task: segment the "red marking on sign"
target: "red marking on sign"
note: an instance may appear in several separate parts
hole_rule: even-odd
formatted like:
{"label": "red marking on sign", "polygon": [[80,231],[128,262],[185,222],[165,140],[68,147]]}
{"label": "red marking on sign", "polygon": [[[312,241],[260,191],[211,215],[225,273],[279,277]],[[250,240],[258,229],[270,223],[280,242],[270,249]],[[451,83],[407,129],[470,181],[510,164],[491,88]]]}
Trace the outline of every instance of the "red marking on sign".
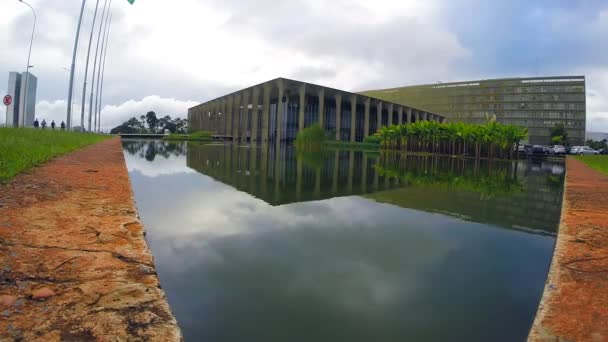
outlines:
{"label": "red marking on sign", "polygon": [[5,106],[8,106],[12,104],[12,96],[10,95],[6,95],[5,97],[4,95],[3,102]]}

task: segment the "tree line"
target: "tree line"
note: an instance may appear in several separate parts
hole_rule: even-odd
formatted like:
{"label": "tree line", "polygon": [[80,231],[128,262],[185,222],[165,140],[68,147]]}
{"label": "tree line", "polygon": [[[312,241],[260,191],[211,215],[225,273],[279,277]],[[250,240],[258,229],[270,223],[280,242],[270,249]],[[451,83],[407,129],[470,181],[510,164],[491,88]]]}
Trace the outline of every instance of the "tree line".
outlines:
{"label": "tree line", "polygon": [[496,157],[513,159],[517,147],[527,136],[527,128],[511,125],[505,125],[498,123],[492,118],[486,124],[480,125],[459,122],[453,123],[442,123],[435,121],[420,121],[406,124],[383,127],[373,136],[367,138],[366,142],[379,142],[384,149],[457,155],[469,155],[477,158],[486,157],[490,159]]}
{"label": "tree line", "polygon": [[187,119],[176,118],[172,118],[168,115],[160,118],[157,117],[155,111],[151,111],[139,117],[133,117],[114,128],[110,132],[111,134],[128,133],[163,133],[167,132],[179,134],[187,134],[188,123]]}

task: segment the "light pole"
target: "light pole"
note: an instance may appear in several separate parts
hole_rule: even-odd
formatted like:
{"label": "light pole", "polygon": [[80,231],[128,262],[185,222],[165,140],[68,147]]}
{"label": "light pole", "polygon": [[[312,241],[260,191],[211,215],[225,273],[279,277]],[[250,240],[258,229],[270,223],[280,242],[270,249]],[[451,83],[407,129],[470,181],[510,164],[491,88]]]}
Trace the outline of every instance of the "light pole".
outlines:
{"label": "light pole", "polygon": [[99,92],[98,93],[99,102],[98,113],[99,122],[101,122],[101,112],[102,104],[103,86],[105,75],[105,67],[107,52],[108,43],[109,39],[109,34],[112,21],[112,15],[110,15],[109,20],[107,27],[104,51],[103,56],[103,61],[101,65],[101,76],[100,83],[101,83]]}
{"label": "light pole", "polygon": [[26,126],[25,119],[25,113],[27,109],[27,94],[28,90],[29,70],[32,66],[30,65],[30,61],[31,53],[36,26],[37,18],[34,8],[29,4],[22,0],[18,0],[22,3],[26,5],[31,9],[34,16],[34,22],[28,55],[26,67],[26,76],[25,83],[24,100],[23,107],[24,109],[19,121],[23,121],[22,126]]}
{"label": "light pole", "polygon": [[[108,0],[104,0],[104,6],[102,12],[102,18],[101,18],[99,31],[97,39],[97,43],[94,60],[94,64],[92,78],[90,97],[89,111],[88,122],[88,129],[90,133],[92,130],[93,106],[93,98],[95,87],[95,82],[97,63],[98,58],[99,46],[101,38],[101,34],[105,16],[106,16],[106,9],[108,4]],[[109,8],[108,11],[109,13]]]}
{"label": "light pole", "polygon": [[103,27],[103,36],[101,42],[101,50],[99,58],[99,65],[97,69],[97,78],[96,91],[94,111],[94,120],[95,124],[94,127],[98,132],[99,122],[98,111],[99,97],[101,78],[102,61],[104,53],[105,43],[107,35],[107,29],[109,25],[110,13],[112,2],[111,0],[109,2],[108,10],[106,14],[105,26],[100,27],[100,31]]}
{"label": "light pole", "polygon": [[87,54],[85,67],[84,82],[82,95],[81,118],[81,131],[84,132],[85,130],[85,125],[84,121],[85,113],[86,93],[87,85],[88,69],[90,57],[91,48],[93,40],[93,36],[95,27],[96,20],[99,4],[99,0],[97,0],[96,3],[93,19],[90,35]]}
{"label": "light pole", "polygon": [[70,73],[70,78],[68,95],[67,112],[67,120],[66,125],[69,132],[72,127],[71,118],[73,89],[74,75],[78,44],[79,40],[79,37],[81,26],[86,0],[82,0],[82,4],[76,34],[72,61]]}

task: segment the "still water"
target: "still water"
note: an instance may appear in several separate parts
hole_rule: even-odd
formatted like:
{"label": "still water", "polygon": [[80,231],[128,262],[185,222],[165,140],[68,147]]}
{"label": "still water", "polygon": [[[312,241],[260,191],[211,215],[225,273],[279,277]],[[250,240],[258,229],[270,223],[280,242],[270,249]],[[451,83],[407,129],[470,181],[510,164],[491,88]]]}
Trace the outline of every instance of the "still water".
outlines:
{"label": "still water", "polygon": [[345,150],[300,154],[290,147],[270,148],[228,145],[125,140],[123,146],[139,212],[147,230],[147,239],[153,253],[161,283],[187,341],[524,341],[534,317],[551,259],[560,212],[564,174],[564,165],[546,162],[480,163],[452,158],[391,155]]}

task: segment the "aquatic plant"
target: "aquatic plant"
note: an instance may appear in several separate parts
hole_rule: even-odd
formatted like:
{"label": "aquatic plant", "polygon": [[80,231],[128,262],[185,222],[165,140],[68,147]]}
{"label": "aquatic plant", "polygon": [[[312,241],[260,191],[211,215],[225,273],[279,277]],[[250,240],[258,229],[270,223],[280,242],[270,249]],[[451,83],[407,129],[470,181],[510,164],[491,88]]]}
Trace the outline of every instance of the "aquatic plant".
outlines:
{"label": "aquatic plant", "polygon": [[456,123],[442,123],[435,121],[420,121],[406,124],[381,127],[374,137],[379,140],[382,149],[418,152],[438,153],[442,154],[475,156],[477,158],[486,157],[490,159],[496,157],[513,159],[513,155],[521,141],[527,137],[527,129],[522,127],[497,123],[494,119],[489,119],[487,123],[482,125],[469,124],[460,122]]}

